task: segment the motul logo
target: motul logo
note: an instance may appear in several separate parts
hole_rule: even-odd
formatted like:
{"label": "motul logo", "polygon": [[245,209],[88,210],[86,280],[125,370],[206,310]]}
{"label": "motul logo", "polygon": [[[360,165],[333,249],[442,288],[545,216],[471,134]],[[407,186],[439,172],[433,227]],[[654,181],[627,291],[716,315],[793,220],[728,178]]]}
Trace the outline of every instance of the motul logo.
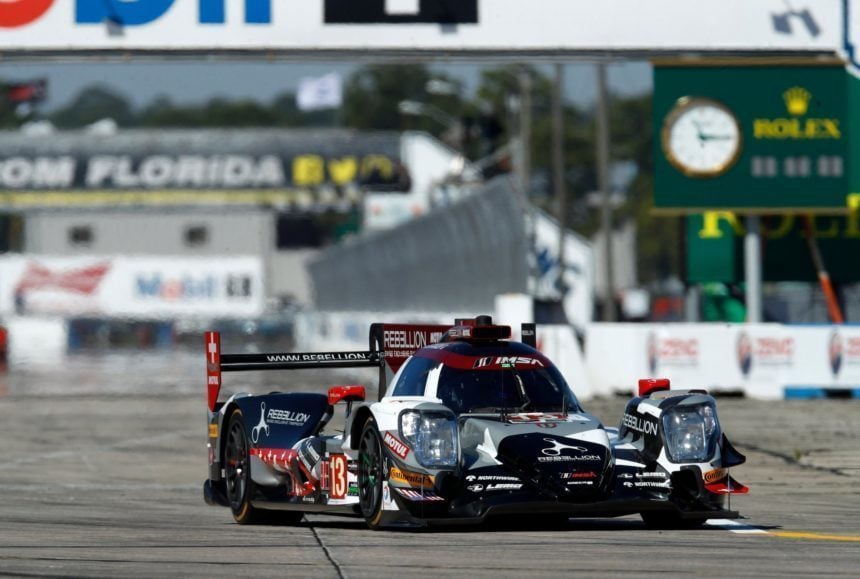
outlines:
{"label": "motul logo", "polygon": [[409,452],[409,449],[407,445],[396,438],[388,432],[386,432],[383,438],[384,444],[398,456],[405,459]]}

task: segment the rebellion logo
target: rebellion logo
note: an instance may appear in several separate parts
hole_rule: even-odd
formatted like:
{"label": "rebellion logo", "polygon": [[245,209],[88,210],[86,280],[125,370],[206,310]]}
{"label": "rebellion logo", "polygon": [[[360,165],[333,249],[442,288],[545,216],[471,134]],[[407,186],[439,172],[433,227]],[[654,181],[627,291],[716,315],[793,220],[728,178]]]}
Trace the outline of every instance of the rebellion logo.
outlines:
{"label": "rebellion logo", "polygon": [[629,429],[641,433],[651,435],[657,435],[657,423],[653,421],[645,419],[644,417],[639,417],[625,413],[622,419],[622,424]]}

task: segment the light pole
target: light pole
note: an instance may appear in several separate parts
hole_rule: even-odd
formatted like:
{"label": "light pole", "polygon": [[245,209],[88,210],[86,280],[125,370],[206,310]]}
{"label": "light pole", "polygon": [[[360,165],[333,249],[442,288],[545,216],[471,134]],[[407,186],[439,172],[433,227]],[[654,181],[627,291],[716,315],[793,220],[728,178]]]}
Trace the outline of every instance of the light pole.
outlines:
{"label": "light pole", "polygon": [[462,124],[459,119],[431,104],[413,100],[403,100],[398,103],[398,110],[401,114],[411,116],[424,116],[432,119],[449,129],[453,134],[453,140],[455,143],[455,148],[458,155],[463,155],[463,129]]}

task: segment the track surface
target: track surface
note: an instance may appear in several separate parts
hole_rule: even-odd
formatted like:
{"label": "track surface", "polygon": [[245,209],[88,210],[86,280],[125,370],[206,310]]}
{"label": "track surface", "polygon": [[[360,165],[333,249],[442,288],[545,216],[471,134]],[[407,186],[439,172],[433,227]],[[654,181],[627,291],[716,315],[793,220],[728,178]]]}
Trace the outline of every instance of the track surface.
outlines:
{"label": "track surface", "polygon": [[[89,392],[79,386],[87,377],[75,374],[66,377],[74,394],[35,393],[40,377],[14,374],[0,380],[0,480],[0,576],[231,576],[350,577],[497,576],[649,576],[860,577],[860,401],[759,402],[739,399],[718,400],[723,427],[736,446],[748,456],[748,464],[733,470],[734,476],[751,487],[751,494],[732,501],[750,528],[713,525],[694,531],[649,531],[635,516],[608,520],[573,520],[566,528],[551,530],[482,528],[420,532],[371,532],[360,520],[310,515],[299,527],[235,525],[227,509],[204,505],[200,489],[206,472],[204,396],[179,376],[172,390],[169,377],[162,376],[155,393],[138,394]],[[593,400],[584,405],[608,424],[616,424],[626,402],[622,399]],[[93,382],[133,379],[130,374]]]}

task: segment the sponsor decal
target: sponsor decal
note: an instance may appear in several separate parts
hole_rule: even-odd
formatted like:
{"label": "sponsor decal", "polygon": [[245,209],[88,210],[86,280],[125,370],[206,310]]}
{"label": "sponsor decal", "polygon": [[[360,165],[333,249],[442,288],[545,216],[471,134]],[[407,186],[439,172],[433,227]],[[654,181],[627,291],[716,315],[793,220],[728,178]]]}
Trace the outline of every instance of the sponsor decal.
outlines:
{"label": "sponsor decal", "polygon": [[757,364],[765,366],[785,366],[791,364],[794,352],[794,338],[790,337],[779,337],[763,336],[763,337],[753,337],[753,355]]}
{"label": "sponsor decal", "polygon": [[490,369],[513,368],[525,368],[544,367],[543,362],[539,359],[522,356],[513,356],[507,357],[492,356],[477,358],[473,365],[473,369]]}
{"label": "sponsor decal", "polygon": [[258,443],[261,431],[265,432],[266,437],[268,437],[270,433],[270,428],[266,421],[265,414],[266,410],[266,406],[265,402],[261,402],[260,418],[258,424],[252,428],[251,438],[253,443]]}
{"label": "sponsor decal", "polygon": [[359,489],[357,483],[353,481],[349,482],[347,496],[354,497],[360,496],[359,495]]}
{"label": "sponsor decal", "polygon": [[367,353],[361,352],[335,352],[331,353],[315,353],[293,354],[275,354],[266,356],[267,362],[315,362],[338,361],[361,361],[370,359]]}
{"label": "sponsor decal", "polygon": [[490,491],[513,490],[518,490],[522,488],[522,483],[492,483],[485,486],[485,491]]}
{"label": "sponsor decal", "polygon": [[[143,299],[156,298],[167,301],[180,301],[206,299],[213,299],[218,298],[216,277],[211,275],[196,277],[185,275],[180,278],[163,278],[160,273],[152,274],[137,274],[135,286],[137,297]],[[247,281],[250,285],[250,277]]]}
{"label": "sponsor decal", "polygon": [[440,502],[446,500],[434,493],[424,493],[408,489],[396,488],[394,489],[402,496],[410,501],[433,502]]}
{"label": "sponsor decal", "polygon": [[93,295],[98,289],[104,277],[111,269],[110,262],[79,268],[52,270],[47,267],[36,262],[28,262],[26,270],[15,288],[16,299],[32,290],[55,290],[83,295]]}
{"label": "sponsor decal", "polygon": [[711,484],[719,481],[726,477],[728,473],[728,469],[723,468],[708,471],[703,474],[703,479],[706,484]]}
{"label": "sponsor decal", "polygon": [[444,333],[439,331],[407,330],[385,330],[383,333],[383,346],[387,354],[389,350],[416,350],[434,343],[438,343]]}
{"label": "sponsor decal", "polygon": [[468,475],[465,480],[468,482],[479,481],[501,481],[516,482],[520,482],[519,478],[515,476],[497,475]]}
{"label": "sponsor decal", "polygon": [[646,343],[649,370],[656,375],[658,366],[667,366],[684,367],[699,366],[699,343],[698,338],[689,338],[661,337],[651,332]]}
{"label": "sponsor decal", "polygon": [[471,484],[466,487],[470,492],[476,493],[499,491],[512,491],[519,490],[524,486],[519,480],[514,477],[498,477],[501,478],[508,478],[516,480],[518,482],[501,482],[475,483]]}
{"label": "sponsor decal", "polygon": [[275,424],[293,426],[303,426],[309,419],[311,415],[308,413],[296,412],[289,410],[271,408],[269,409],[266,417],[268,422]]}
{"label": "sponsor decal", "polygon": [[332,499],[344,499],[347,495],[348,491],[347,478],[347,457],[343,454],[332,454],[329,460],[331,475],[331,493],[330,495]]}
{"label": "sponsor decal", "polygon": [[550,438],[544,438],[543,440],[552,444],[552,446],[541,450],[542,454],[549,456],[558,456],[562,454],[563,450],[570,449],[581,453],[583,452],[587,452],[587,448],[580,446],[572,446],[563,444],[559,440]]}
{"label": "sponsor decal", "polygon": [[[533,413],[524,413],[512,414],[507,416],[507,422],[514,423],[537,422],[539,427],[554,428],[557,421],[568,421],[568,417],[560,413],[545,413],[535,412]],[[547,424],[552,424],[552,426],[548,426]]]}
{"label": "sponsor decal", "polygon": [[597,478],[597,473],[593,471],[575,471],[573,472],[567,472],[561,473],[560,478],[565,479],[592,479]]}
{"label": "sponsor decal", "polygon": [[209,432],[209,437],[212,438],[217,438],[218,434],[218,425],[216,424],[209,424],[208,430]]}
{"label": "sponsor decal", "polygon": [[409,485],[413,487],[424,488],[433,488],[435,478],[432,476],[401,469],[393,465],[390,470],[389,477],[390,481]]}
{"label": "sponsor decal", "polygon": [[655,481],[647,481],[625,482],[622,484],[626,487],[631,488],[644,488],[667,489],[671,489],[670,481],[666,480],[661,482]]}
{"label": "sponsor decal", "polygon": [[407,445],[395,437],[389,432],[385,432],[383,439],[384,444],[395,454],[400,458],[405,459],[409,453],[409,449]]}
{"label": "sponsor decal", "polygon": [[629,429],[643,434],[652,435],[656,435],[658,430],[658,426],[656,421],[646,419],[645,417],[636,416],[628,413],[625,413],[622,419],[622,425]]}
{"label": "sponsor decal", "polygon": [[760,140],[780,140],[784,141],[799,140],[841,140],[842,132],[839,118],[818,118],[806,116],[813,96],[807,89],[801,86],[795,86],[787,89],[781,94],[789,117],[773,118],[756,118],[753,122],[753,138]]}
{"label": "sponsor decal", "polygon": [[552,422],[541,422],[536,424],[537,427],[544,428],[556,428],[557,424],[558,423]]}
{"label": "sponsor decal", "polygon": [[652,478],[664,480],[668,477],[667,473],[659,472],[640,472],[635,474],[637,478]]}
{"label": "sponsor decal", "polygon": [[54,4],[55,0],[7,0],[0,5],[0,27],[7,28],[12,28],[22,26],[30,23],[40,18]]}
{"label": "sponsor decal", "polygon": [[[599,455],[585,454],[580,454],[588,451],[587,447],[567,445],[556,439],[550,438],[544,438],[543,440],[552,444],[552,446],[542,449],[541,452],[544,456],[537,456],[538,462],[573,462],[598,461],[602,459]],[[565,454],[564,451],[572,451],[576,453],[575,455]]]}

